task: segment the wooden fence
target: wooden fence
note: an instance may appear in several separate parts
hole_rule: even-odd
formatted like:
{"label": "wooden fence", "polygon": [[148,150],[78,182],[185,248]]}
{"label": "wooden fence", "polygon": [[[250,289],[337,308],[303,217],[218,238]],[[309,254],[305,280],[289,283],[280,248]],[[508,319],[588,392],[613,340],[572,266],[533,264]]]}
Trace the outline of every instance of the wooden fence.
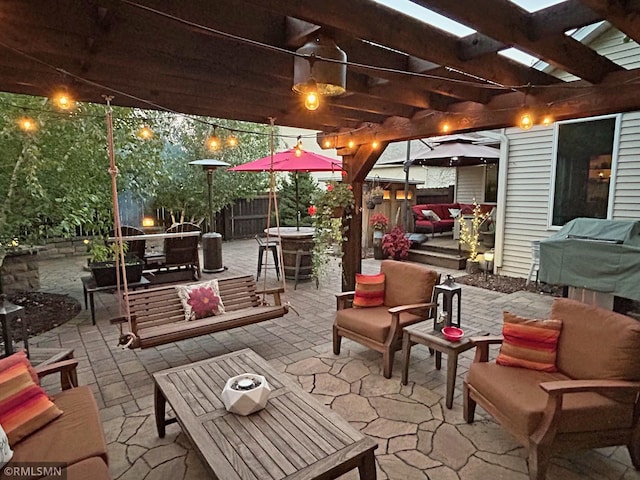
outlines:
{"label": "wooden fence", "polygon": [[217,222],[219,231],[225,240],[230,240],[248,238],[252,237],[258,234],[262,235],[267,225],[268,207],[268,195],[263,195],[250,200],[237,200],[234,205],[226,208],[218,214]]}

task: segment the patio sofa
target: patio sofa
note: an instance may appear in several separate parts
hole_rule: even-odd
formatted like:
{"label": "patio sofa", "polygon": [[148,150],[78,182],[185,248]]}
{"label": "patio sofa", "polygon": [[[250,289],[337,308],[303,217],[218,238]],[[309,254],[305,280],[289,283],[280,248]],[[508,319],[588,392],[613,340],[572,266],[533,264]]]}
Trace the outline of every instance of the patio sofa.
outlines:
{"label": "patio sofa", "polygon": [[[473,214],[474,204],[456,203],[420,204],[411,207],[415,222],[414,232],[419,233],[431,233],[433,238],[435,233],[441,233],[454,230],[455,218],[451,215],[457,211],[463,214]],[[480,204],[482,214],[491,212],[495,205],[487,204]]]}
{"label": "patio sofa", "polygon": [[[50,396],[51,400],[63,412],[57,418],[15,443],[10,445],[13,450],[13,456],[7,466],[20,465],[41,465],[51,463],[64,465],[65,476],[67,480],[110,480],[107,458],[107,447],[98,408],[90,386],[77,386],[76,373],[77,359],[71,359],[41,367],[36,367],[35,371],[39,378],[52,373],[60,373],[63,390],[59,393]],[[19,478],[49,478],[34,476],[22,476]]]}

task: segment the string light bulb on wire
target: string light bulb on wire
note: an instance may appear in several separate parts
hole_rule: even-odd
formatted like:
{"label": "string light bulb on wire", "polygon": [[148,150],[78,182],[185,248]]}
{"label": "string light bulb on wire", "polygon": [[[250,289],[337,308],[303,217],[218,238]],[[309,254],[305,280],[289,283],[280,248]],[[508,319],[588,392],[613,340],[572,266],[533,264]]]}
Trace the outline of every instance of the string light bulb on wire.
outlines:
{"label": "string light bulb on wire", "polygon": [[546,127],[550,126],[554,123],[554,119],[553,118],[550,114],[546,114],[543,118],[541,124]]}
{"label": "string light bulb on wire", "polygon": [[206,143],[207,147],[210,151],[217,151],[220,147],[220,140],[216,133],[214,128],[214,132],[208,138]]}
{"label": "string light bulb on wire", "polygon": [[307,83],[307,88],[304,93],[305,97],[304,103],[306,110],[314,111],[318,109],[320,105],[319,95],[316,82],[311,78]]}
{"label": "string light bulb on wire", "polygon": [[37,129],[37,125],[35,120],[27,116],[23,116],[18,120],[18,124],[20,129],[25,132],[32,132],[36,130]]}
{"label": "string light bulb on wire", "polygon": [[144,140],[148,140],[152,138],[153,138],[153,132],[149,126],[145,124],[138,131],[138,137]]}
{"label": "string light bulb on wire", "polygon": [[238,144],[238,140],[236,136],[234,135],[229,135],[227,138],[227,145],[232,148],[236,147]]}
{"label": "string light bulb on wire", "polygon": [[64,88],[54,93],[52,99],[53,103],[58,109],[66,111],[74,109],[76,105],[76,101],[68,92],[66,88]]}
{"label": "string light bulb on wire", "polygon": [[297,143],[295,147],[294,148],[294,153],[296,157],[300,157],[302,154],[303,153],[301,136],[298,136]]}
{"label": "string light bulb on wire", "polygon": [[519,127],[524,130],[528,130],[532,128],[534,124],[534,122],[533,117],[529,111],[526,111],[521,114],[519,121]]}

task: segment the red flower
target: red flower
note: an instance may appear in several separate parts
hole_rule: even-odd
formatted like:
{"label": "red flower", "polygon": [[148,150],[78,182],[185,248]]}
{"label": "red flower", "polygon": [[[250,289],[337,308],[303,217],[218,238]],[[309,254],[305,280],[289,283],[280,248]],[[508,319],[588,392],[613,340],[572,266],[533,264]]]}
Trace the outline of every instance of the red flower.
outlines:
{"label": "red flower", "polygon": [[343,170],[341,173],[343,177],[346,177],[347,176],[347,172]]}
{"label": "red flower", "polygon": [[315,215],[317,211],[316,207],[313,205],[312,205],[308,207],[308,210],[307,210],[310,216],[315,216]]}
{"label": "red flower", "polygon": [[187,303],[191,306],[197,320],[198,319],[217,314],[220,301],[220,297],[216,296],[212,288],[208,287],[201,287],[195,289],[190,292],[188,301]]}
{"label": "red flower", "polygon": [[353,188],[351,184],[350,184],[346,187],[350,190],[354,189]]}
{"label": "red flower", "polygon": [[334,190],[334,186],[331,184],[330,183],[327,187],[327,191],[332,192]]}

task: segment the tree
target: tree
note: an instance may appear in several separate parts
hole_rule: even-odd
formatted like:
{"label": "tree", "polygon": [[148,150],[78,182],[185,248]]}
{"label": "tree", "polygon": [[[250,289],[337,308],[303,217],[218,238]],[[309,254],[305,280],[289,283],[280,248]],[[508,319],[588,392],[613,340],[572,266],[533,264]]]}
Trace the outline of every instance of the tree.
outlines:
{"label": "tree", "polygon": [[[281,226],[296,226],[296,213],[299,207],[300,215],[299,226],[312,226],[313,220],[308,211],[308,207],[312,204],[312,199],[318,189],[317,183],[311,175],[306,172],[298,173],[298,201],[296,201],[296,172],[290,172],[287,177],[283,179],[278,188],[278,206],[280,222]],[[275,217],[271,222],[275,225]]]}

